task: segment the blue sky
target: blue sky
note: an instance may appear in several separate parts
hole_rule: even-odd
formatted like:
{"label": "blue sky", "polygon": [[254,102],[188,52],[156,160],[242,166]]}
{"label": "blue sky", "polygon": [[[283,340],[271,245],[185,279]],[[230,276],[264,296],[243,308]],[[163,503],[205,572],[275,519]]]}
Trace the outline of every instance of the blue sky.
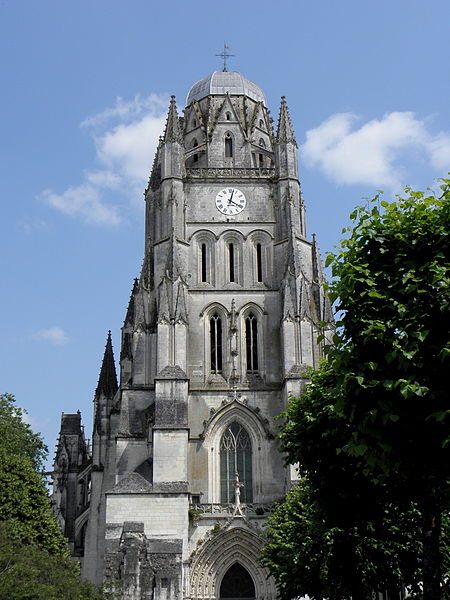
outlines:
{"label": "blue sky", "polygon": [[15,393],[19,405],[27,408],[32,426],[43,433],[52,455],[62,412],[82,411],[88,437],[91,431],[93,398],[107,331],[111,328],[117,357],[119,351],[120,331],[134,277],[139,274],[143,248],[143,192],[151,167],[155,145],[164,123],[170,94],[175,94],[181,110],[191,84],[222,66],[216,55],[226,42],[236,56],[229,61],[229,70],[239,71],[262,86],[276,121],[281,94],[286,96],[300,149],[300,169],[310,234],[316,232],[323,254],[337,243],[353,207],[382,188],[389,197],[407,184],[420,189],[436,185],[436,179],[450,171],[450,95],[448,25],[450,21],[449,0],[307,1],[302,0],[205,2],[155,2],[151,0],[0,0],[1,93],[0,98],[1,173],[0,328],[0,391]]}

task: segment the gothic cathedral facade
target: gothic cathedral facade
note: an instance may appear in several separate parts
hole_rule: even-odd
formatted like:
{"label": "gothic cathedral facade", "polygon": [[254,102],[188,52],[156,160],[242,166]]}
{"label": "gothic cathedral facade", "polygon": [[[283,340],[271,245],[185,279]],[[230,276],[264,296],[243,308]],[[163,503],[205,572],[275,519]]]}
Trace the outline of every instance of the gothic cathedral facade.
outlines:
{"label": "gothic cathedral facade", "polygon": [[125,600],[206,600],[236,598],[271,600],[277,597],[275,584],[259,561],[265,523],[274,503],[282,499],[296,477],[294,469],[286,467],[277,448],[275,417],[285,410],[289,395],[301,393],[308,367],[316,367],[322,358],[323,342],[332,329],[332,315],[324,289],[324,275],[316,241],[307,237],[304,205],[298,176],[297,146],[287,106],[282,96],[276,132],[261,88],[237,72],[217,71],[191,86],[182,117],[172,96],[165,129],[159,143],[145,196],[146,208],[145,254],[140,278],[135,281],[122,330],[119,382],[109,333],[96,393],[92,450],[85,445],[80,414],[63,414],[55,462],[54,505],[74,556],[81,558],[83,576],[93,582],[109,584]]}

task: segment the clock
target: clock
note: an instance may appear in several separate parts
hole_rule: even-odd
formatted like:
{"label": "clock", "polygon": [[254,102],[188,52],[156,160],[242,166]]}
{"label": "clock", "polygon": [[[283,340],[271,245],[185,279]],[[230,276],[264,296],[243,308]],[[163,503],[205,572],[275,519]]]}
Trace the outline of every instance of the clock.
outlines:
{"label": "clock", "polygon": [[217,193],[215,202],[218,210],[225,215],[236,215],[243,211],[246,205],[246,199],[243,193],[236,188],[231,187],[223,189]]}

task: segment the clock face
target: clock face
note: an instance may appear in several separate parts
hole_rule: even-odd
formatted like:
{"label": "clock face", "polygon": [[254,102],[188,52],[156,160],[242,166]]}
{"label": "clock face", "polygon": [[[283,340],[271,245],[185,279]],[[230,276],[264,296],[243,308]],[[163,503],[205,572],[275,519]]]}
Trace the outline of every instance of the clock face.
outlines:
{"label": "clock face", "polygon": [[236,215],[243,211],[246,205],[246,199],[243,193],[238,189],[230,187],[221,190],[217,193],[215,202],[217,209],[222,213],[226,215]]}

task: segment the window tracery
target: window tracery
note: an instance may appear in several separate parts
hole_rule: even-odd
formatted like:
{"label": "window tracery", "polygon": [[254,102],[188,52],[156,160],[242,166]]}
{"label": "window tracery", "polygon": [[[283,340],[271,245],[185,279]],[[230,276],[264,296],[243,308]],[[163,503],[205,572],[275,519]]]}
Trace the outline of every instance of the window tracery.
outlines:
{"label": "window tracery", "polygon": [[220,480],[221,502],[226,503],[231,503],[235,501],[235,486],[236,474],[238,474],[239,480],[243,485],[241,492],[241,501],[245,503],[253,502],[252,477],[252,449],[250,437],[245,428],[238,421],[233,421],[226,429],[222,437],[220,448]]}
{"label": "window tracery", "polygon": [[222,332],[222,320],[216,311],[210,319],[210,371],[214,374],[222,374],[222,362],[223,352],[222,341],[223,337]]}

